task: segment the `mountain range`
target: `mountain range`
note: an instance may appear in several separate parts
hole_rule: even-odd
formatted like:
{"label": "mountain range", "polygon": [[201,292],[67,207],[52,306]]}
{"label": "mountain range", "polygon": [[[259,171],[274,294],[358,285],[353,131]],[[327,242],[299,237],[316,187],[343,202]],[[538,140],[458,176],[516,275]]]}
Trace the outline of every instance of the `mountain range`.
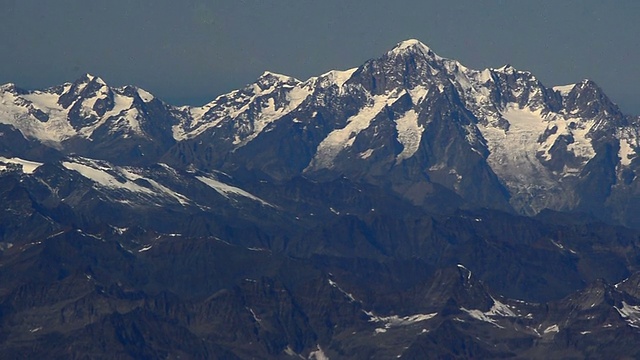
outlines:
{"label": "mountain range", "polygon": [[170,105],[136,86],[112,87],[89,73],[74,82],[42,90],[24,90],[11,83],[0,86],[0,196],[5,207],[0,216],[0,348],[8,358],[304,358],[308,359],[385,358],[532,358],[639,357],[635,344],[640,336],[640,187],[638,158],[640,117],[624,114],[592,80],[547,88],[533,74],[506,66],[478,71],[440,56],[418,40],[408,40],[354,69],[330,72],[304,81],[267,71],[254,82],[199,107]]}

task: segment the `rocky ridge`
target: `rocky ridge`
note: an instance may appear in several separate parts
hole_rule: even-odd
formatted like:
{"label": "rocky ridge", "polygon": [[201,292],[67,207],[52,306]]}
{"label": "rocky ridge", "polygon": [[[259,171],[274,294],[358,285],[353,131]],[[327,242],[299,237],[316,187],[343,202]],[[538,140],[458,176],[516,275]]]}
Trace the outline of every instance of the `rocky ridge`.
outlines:
{"label": "rocky ridge", "polygon": [[74,82],[30,92],[8,83],[0,88],[0,254],[0,350],[9,356],[52,357],[191,358],[422,358],[425,352],[451,358],[636,356],[640,308],[637,288],[640,260],[637,176],[638,118],[624,115],[593,81],[548,88],[528,72],[506,67],[477,71],[440,56],[417,40],[405,40],[380,57],[347,71],[332,71],[304,81],[266,71],[255,83],[219,97],[202,107],[173,106],[134,86],[114,87],[89,74]]}

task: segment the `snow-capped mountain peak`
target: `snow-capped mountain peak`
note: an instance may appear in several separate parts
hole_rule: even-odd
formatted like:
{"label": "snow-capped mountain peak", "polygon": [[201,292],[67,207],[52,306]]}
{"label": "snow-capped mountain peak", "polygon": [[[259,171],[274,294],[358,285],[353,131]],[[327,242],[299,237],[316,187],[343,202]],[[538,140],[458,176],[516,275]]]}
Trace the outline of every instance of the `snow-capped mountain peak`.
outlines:
{"label": "snow-capped mountain peak", "polygon": [[507,74],[513,74],[519,71],[510,64],[506,64],[501,67],[497,68],[492,68],[491,70],[502,73]]}
{"label": "snow-capped mountain peak", "polygon": [[299,80],[292,77],[271,72],[265,71],[255,82],[246,86],[242,89],[233,91],[218,97],[213,101],[201,107],[186,108],[189,115],[185,122],[173,126],[173,137],[178,140],[190,139],[209,131],[215,131],[216,128],[229,127],[233,129],[234,134],[229,138],[235,147],[243,145],[250,141],[263,131],[269,124],[292,111],[306,99],[312,89]]}
{"label": "snow-capped mountain peak", "polygon": [[310,88],[314,88],[317,86],[324,88],[327,88],[334,85],[340,88],[348,81],[350,80],[352,76],[359,68],[352,68],[345,70],[332,70],[323,74],[318,77],[313,77],[308,80],[304,82],[304,87]]}
{"label": "snow-capped mountain peak", "polygon": [[394,56],[414,53],[418,53],[435,58],[439,58],[439,56],[434,53],[428,46],[416,39],[410,39],[400,42],[392,49],[386,54],[389,56]]}
{"label": "snow-capped mountain peak", "polygon": [[[586,80],[570,85],[547,87],[530,72],[518,70],[509,65],[481,70],[469,69],[456,60],[441,57],[421,41],[410,39],[401,42],[387,52],[357,67],[342,71],[333,70],[304,81],[289,76],[266,71],[252,83],[223,95],[201,107],[172,107],[156,100],[150,93],[135,87],[111,88],[98,76],[87,74],[74,82],[41,91],[23,91],[10,84],[3,85],[0,92],[3,104],[0,121],[17,129],[26,137],[77,151],[77,147],[67,146],[63,143],[89,142],[95,144],[126,139],[163,139],[161,150],[179,144],[170,153],[181,161],[200,162],[211,168],[246,166],[277,178],[299,175],[347,176],[382,181],[389,172],[400,172],[392,178],[403,185],[392,184],[399,192],[408,191],[410,182],[436,183],[465,198],[504,197],[517,212],[536,213],[545,208],[561,210],[579,207],[578,196],[572,193],[585,174],[595,174],[591,167],[604,156],[603,151],[610,153],[613,178],[634,167],[638,145],[638,121],[624,115],[593,81]],[[131,151],[141,157],[150,152],[135,148],[138,144],[132,140]],[[540,194],[550,191],[561,195],[549,197]]]}
{"label": "snow-capped mountain peak", "polygon": [[8,83],[0,85],[0,92],[16,92],[18,89],[15,83]]}
{"label": "snow-capped mountain peak", "polygon": [[256,94],[272,89],[277,86],[284,86],[282,85],[294,86],[300,83],[300,80],[296,79],[293,77],[272,72],[266,71],[256,80],[255,84],[260,88],[256,92]]}
{"label": "snow-capped mountain peak", "polygon": [[[113,152],[113,161],[118,157],[125,158],[114,153],[119,146],[123,152],[128,148],[141,149],[149,143],[166,137],[157,130],[171,126],[160,122],[176,122],[168,106],[160,101],[155,102],[152,94],[135,86],[111,87],[100,77],[90,74],[85,74],[72,83],[68,83],[42,90],[25,91],[8,84],[0,90],[0,124],[4,124],[22,133],[23,140],[37,142],[59,149],[82,153],[90,148],[98,147],[107,152]],[[139,156],[144,156],[145,150],[132,150]],[[166,143],[147,146],[156,147],[166,147]]]}
{"label": "snow-capped mountain peak", "polygon": [[94,82],[101,85],[107,85],[107,84],[101,77],[94,75],[90,73],[86,73],[76,81],[79,82],[81,81],[86,82]]}
{"label": "snow-capped mountain peak", "polygon": [[566,96],[567,95],[573,90],[576,85],[577,84],[566,84],[568,85],[563,85],[555,86],[552,88],[553,90],[559,92],[562,96]]}
{"label": "snow-capped mountain peak", "polygon": [[[544,208],[563,209],[577,206],[574,195],[542,197],[538,193],[551,190],[566,194],[596,156],[603,134],[627,139],[619,144],[622,166],[630,166],[634,157],[634,131],[621,131],[625,118],[592,81],[548,89],[532,72],[519,70],[510,65],[482,70],[467,68],[458,61],[441,57],[420,41],[411,39],[399,43],[389,51],[357,68],[344,71],[331,71],[303,82],[287,76],[266,72],[253,84],[220,97],[203,108],[190,110],[194,121],[182,131],[186,138],[216,138],[218,153],[233,152],[256,141],[260,150],[285,159],[293,155],[273,149],[269,144],[286,149],[304,149],[305,158],[295,159],[297,170],[309,175],[333,173],[369,177],[381,162],[387,170],[417,161],[429,175],[435,181],[460,194],[465,187],[473,188],[473,176],[458,169],[468,165],[459,155],[462,148],[474,153],[509,192],[511,205],[519,212],[536,213]],[[450,142],[462,135],[458,153],[440,150],[442,141]],[[294,133],[298,142],[284,146],[290,139],[278,137],[286,133]]]}

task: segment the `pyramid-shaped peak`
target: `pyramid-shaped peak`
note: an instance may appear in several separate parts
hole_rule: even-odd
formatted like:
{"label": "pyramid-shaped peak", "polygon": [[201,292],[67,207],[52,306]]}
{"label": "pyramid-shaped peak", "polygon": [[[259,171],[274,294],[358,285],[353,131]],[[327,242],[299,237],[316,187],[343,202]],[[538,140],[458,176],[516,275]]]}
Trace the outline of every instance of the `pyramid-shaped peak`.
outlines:
{"label": "pyramid-shaped peak", "polygon": [[292,81],[296,82],[300,81],[291,76],[286,75],[272,72],[270,71],[264,71],[262,75],[258,78],[258,81],[265,79],[269,79],[272,80],[287,83],[285,82],[290,82]]}
{"label": "pyramid-shaped peak", "polygon": [[7,84],[0,85],[0,91],[5,92],[11,92],[15,91],[17,87],[16,87],[15,83],[5,83]]}
{"label": "pyramid-shaped peak", "polygon": [[575,85],[578,87],[582,89],[589,89],[587,88],[601,90],[597,83],[592,80],[588,79],[584,79]]}
{"label": "pyramid-shaped peak", "polygon": [[609,102],[608,98],[602,89],[597,83],[592,80],[588,79],[584,79],[579,82],[575,84],[574,89],[578,92],[583,95],[588,93],[593,94],[590,96],[597,97],[603,99],[607,99]]}
{"label": "pyramid-shaped peak", "polygon": [[256,81],[253,85],[250,85],[250,87],[255,86],[259,87],[261,89],[258,91],[262,91],[282,85],[287,85],[294,86],[301,82],[293,77],[272,72],[266,70]]}
{"label": "pyramid-shaped peak", "polygon": [[499,68],[493,68],[492,70],[503,73],[508,74],[513,74],[519,71],[510,64],[505,64],[505,65]]}
{"label": "pyramid-shaped peak", "polygon": [[416,39],[408,39],[398,43],[394,49],[402,50],[404,49],[413,48],[415,47],[423,49],[430,50],[430,48],[426,45],[420,41]]}
{"label": "pyramid-shaped peak", "polygon": [[416,39],[409,39],[398,43],[393,49],[388,52],[392,55],[397,55],[407,53],[413,53],[418,52],[426,55],[433,56],[437,55],[426,45],[420,41]]}
{"label": "pyramid-shaped peak", "polygon": [[101,85],[107,85],[105,81],[100,77],[89,73],[86,73],[76,80],[76,83],[87,83],[94,82]]}

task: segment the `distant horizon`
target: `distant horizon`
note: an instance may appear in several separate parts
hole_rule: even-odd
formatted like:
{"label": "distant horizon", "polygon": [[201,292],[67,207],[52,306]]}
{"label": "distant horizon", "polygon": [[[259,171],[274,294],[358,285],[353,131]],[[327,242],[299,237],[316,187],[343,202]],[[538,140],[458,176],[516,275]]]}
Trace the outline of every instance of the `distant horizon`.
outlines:
{"label": "distant horizon", "polygon": [[0,46],[0,84],[12,82],[25,89],[40,89],[75,80],[84,73],[96,74],[115,86],[131,84],[147,90],[170,104],[183,105],[202,105],[221,95],[250,83],[266,71],[285,74],[302,80],[334,69],[342,70],[354,67],[380,55],[400,41],[415,38],[432,48],[441,56],[457,60],[469,68],[481,69],[509,64],[520,70],[530,71],[548,87],[578,82],[586,78],[596,82],[624,113],[640,115],[640,66],[640,21],[640,2],[629,0],[606,3],[595,0],[580,0],[523,2],[455,0],[444,3],[433,0],[405,0],[397,3],[380,0],[357,1],[326,0],[322,2],[234,0],[205,1],[193,0],[177,3],[167,0],[114,0],[108,3],[71,0],[45,3],[33,0],[6,0],[0,18],[4,36]]}
{"label": "distant horizon", "polygon": [[[303,82],[307,80],[321,75],[329,71],[338,70],[338,71],[356,68],[360,67],[362,64],[344,69],[330,69],[318,74],[312,75],[306,78],[300,78],[281,72],[276,72],[266,69],[259,74],[252,82],[248,82],[244,84],[225,92],[219,93],[212,96],[206,97],[204,95],[199,97],[165,98],[148,89],[133,83],[119,84],[114,84],[100,74],[89,72],[85,72],[79,75],[74,79],[67,80],[60,83],[37,88],[30,88],[24,87],[15,82],[9,82],[0,84],[2,86],[10,84],[14,84],[19,89],[27,91],[40,91],[67,83],[72,83],[79,80],[83,77],[88,75],[100,78],[110,87],[117,88],[129,86],[133,86],[147,91],[164,102],[173,106],[192,106],[194,107],[203,106],[213,101],[218,97],[251,84],[265,73],[269,72],[285,76],[291,77]],[[598,82],[588,78],[582,78],[573,83],[557,84],[549,84],[542,82],[545,87],[550,88],[577,84],[582,81],[587,80],[593,81],[599,86]],[[624,114],[632,116],[640,115],[640,111],[637,113],[631,113],[627,112],[607,93],[606,89],[602,89],[613,103],[619,106]],[[431,48],[429,45],[416,38],[408,38],[397,42],[386,51],[390,51],[395,46],[403,42],[410,40],[416,40]],[[498,69],[507,66],[513,66],[509,63],[502,64],[504,65],[473,70]],[[430,49],[440,56],[457,61],[466,66],[460,59],[455,59],[440,55],[437,50]],[[384,52],[375,57],[365,60],[365,62],[383,55]],[[527,71],[529,70],[513,67],[519,71]],[[530,72],[535,76],[537,74]]]}

